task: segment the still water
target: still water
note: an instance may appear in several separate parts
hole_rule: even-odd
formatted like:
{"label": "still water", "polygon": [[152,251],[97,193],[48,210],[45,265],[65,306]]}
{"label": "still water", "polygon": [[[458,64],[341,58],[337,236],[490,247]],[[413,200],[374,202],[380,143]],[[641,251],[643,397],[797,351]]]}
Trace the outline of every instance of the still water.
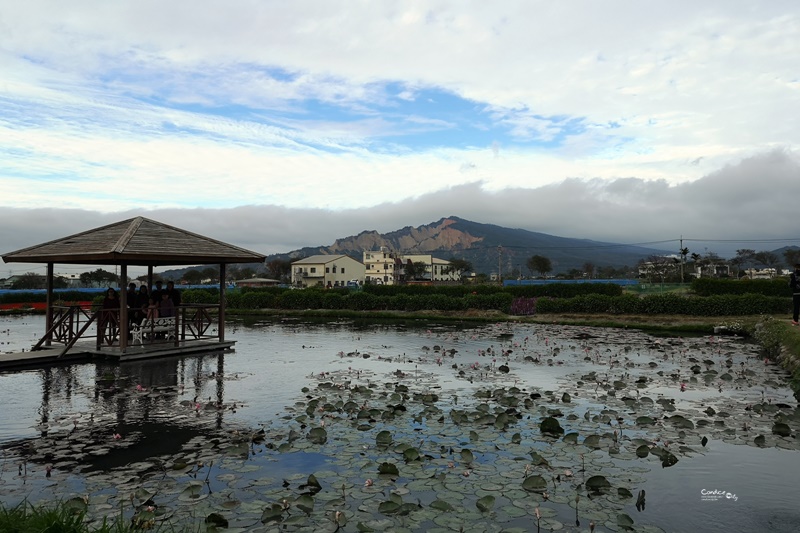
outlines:
{"label": "still water", "polygon": [[[728,433],[715,432],[704,447],[697,444],[703,432],[687,431],[692,451],[681,454],[677,464],[663,469],[660,464],[623,457],[608,469],[632,467],[644,480],[634,488],[647,491],[647,507],[637,511],[632,501],[623,508],[640,524],[653,525],[664,531],[799,531],[800,525],[796,480],[800,479],[800,456],[795,443],[797,406],[779,370],[763,367],[754,347],[736,339],[657,339],[640,332],[540,325],[476,325],[258,319],[230,321],[226,336],[236,341],[234,352],[118,364],[101,362],[0,374],[0,447],[16,451],[23,444],[94,424],[109,435],[137,435],[137,443],[122,457],[90,456],[71,473],[69,485],[53,488],[50,479],[15,476],[20,458],[4,451],[0,485],[0,501],[13,506],[22,495],[30,499],[57,497],[61,491],[85,489],[79,472],[108,471],[136,461],[179,453],[187,441],[213,431],[263,427],[287,415],[287,409],[305,399],[304,387],[313,387],[329,376],[356,376],[364,382],[425,381],[435,387],[443,407],[468,404],[477,390],[500,386],[515,386],[558,399],[567,391],[572,397],[567,411],[563,402],[550,405],[575,414],[573,427],[583,432],[593,428],[587,420],[617,400],[583,384],[589,371],[610,382],[647,376],[651,383],[640,391],[658,399],[674,400],[676,411],[697,421],[708,406],[725,412]],[[760,421],[730,406],[761,403],[786,405],[792,435],[784,440],[770,437],[765,448],[751,445],[756,433],[748,430]],[[43,316],[0,318],[0,352],[29,348],[44,329]],[[752,380],[730,383],[719,380],[693,381],[687,360],[693,357],[698,361],[730,362],[729,368],[753,368]],[[307,471],[311,460],[323,465],[331,459],[322,455],[284,454],[281,471]],[[573,527],[565,506],[558,511],[565,531],[588,531],[588,521]],[[618,427],[621,435],[634,436],[633,413],[625,413]],[[201,418],[200,404],[208,402],[226,407]],[[520,421],[529,431],[538,430],[539,414]],[[609,454],[598,450],[590,453],[603,463]],[[20,483],[51,490],[18,490]],[[671,432],[663,441],[679,439]],[[603,523],[595,531],[607,531]],[[510,371],[499,370],[504,362]]]}

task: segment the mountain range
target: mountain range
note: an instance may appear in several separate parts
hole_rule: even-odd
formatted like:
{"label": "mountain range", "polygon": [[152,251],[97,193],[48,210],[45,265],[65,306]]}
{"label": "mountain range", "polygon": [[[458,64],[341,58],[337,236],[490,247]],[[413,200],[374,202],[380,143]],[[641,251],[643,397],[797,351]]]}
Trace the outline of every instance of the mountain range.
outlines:
{"label": "mountain range", "polygon": [[414,227],[410,226],[384,234],[374,231],[364,231],[356,235],[338,239],[331,246],[307,247],[282,254],[276,254],[266,257],[268,262],[275,259],[292,260],[313,255],[345,254],[362,261],[364,251],[377,250],[384,246],[395,252],[410,254],[429,254],[442,259],[458,258],[472,262],[474,272],[489,274],[496,273],[501,267],[503,276],[516,275],[520,270],[523,275],[529,274],[525,262],[535,254],[550,258],[554,274],[582,268],[584,264],[591,263],[596,267],[612,267],[635,266],[640,260],[649,256],[676,253],[668,251],[629,245],[560,237],[531,231],[469,221],[455,216],[450,216],[429,224]]}

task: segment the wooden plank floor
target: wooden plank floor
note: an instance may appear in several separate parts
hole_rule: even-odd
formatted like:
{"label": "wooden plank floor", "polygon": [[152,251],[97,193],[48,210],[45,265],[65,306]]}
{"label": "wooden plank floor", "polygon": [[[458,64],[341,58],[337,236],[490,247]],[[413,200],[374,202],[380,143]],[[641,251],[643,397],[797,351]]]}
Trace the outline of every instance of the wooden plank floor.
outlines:
{"label": "wooden plank floor", "polygon": [[177,346],[172,342],[157,342],[127,347],[123,353],[118,346],[109,347],[105,346],[97,351],[95,341],[84,341],[76,343],[66,355],[59,357],[65,346],[58,344],[35,351],[26,350],[20,352],[0,353],[0,371],[24,368],[39,368],[57,364],[84,362],[96,358],[106,358],[114,360],[125,361],[227,350],[231,350],[236,341],[228,341],[222,342],[212,339],[191,340],[180,341]]}

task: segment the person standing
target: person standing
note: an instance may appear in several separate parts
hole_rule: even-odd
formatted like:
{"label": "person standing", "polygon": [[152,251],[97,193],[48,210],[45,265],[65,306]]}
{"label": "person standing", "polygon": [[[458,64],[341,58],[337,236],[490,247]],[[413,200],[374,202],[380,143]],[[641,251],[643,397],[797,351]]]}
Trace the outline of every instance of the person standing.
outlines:
{"label": "person standing", "polygon": [[161,294],[163,291],[162,284],[162,280],[155,281],[155,289],[153,289],[150,295],[153,298],[157,305],[159,305],[161,301]]}
{"label": "person standing", "polygon": [[174,304],[169,295],[168,291],[162,291],[161,296],[161,301],[159,306],[158,311],[160,317],[171,317],[175,316],[175,309]]}
{"label": "person standing", "polygon": [[800,263],[795,264],[795,270],[790,276],[790,280],[789,285],[792,291],[793,307],[793,314],[792,325],[797,327],[800,316]]}
{"label": "person standing", "polygon": [[173,281],[168,281],[167,284],[166,291],[175,308],[178,308],[181,304],[181,295],[179,290],[175,288]]}

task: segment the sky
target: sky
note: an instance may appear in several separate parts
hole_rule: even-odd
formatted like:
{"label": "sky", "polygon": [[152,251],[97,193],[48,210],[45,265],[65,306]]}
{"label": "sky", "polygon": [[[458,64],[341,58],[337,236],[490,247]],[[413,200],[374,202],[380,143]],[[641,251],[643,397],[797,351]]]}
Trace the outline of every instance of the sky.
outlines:
{"label": "sky", "polygon": [[[681,236],[692,252],[733,255],[736,249],[770,250],[799,243],[797,210],[800,205],[800,9],[794,0],[640,2],[636,1],[342,1],[200,0],[84,2],[0,0],[0,254],[140,215],[263,253],[284,253],[305,246],[322,246],[369,229],[384,232],[430,223],[447,216],[562,236],[625,244],[656,243],[677,252]],[[0,263],[0,276],[44,269]]]}

